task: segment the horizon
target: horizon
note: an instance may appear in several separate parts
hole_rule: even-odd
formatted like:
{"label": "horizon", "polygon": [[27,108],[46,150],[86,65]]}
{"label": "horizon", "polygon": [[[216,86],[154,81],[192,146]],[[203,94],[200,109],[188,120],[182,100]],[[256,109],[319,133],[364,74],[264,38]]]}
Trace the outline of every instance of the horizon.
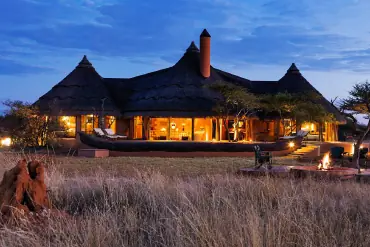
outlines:
{"label": "horizon", "polygon": [[[205,27],[212,36],[211,47],[211,63],[215,67],[251,80],[279,80],[294,62],[308,81],[329,100],[336,97],[345,99],[354,84],[369,79],[370,51],[368,43],[370,32],[363,26],[356,23],[365,23],[367,16],[366,10],[370,4],[362,1],[345,1],[333,0],[338,4],[320,3],[316,0],[296,2],[291,0],[273,1],[250,1],[246,4],[242,1],[222,0],[212,1],[208,0],[178,1],[176,3],[166,0],[156,3],[111,0],[107,1],[97,0],[65,1],[57,0],[15,0],[2,3],[0,54],[0,81],[7,84],[7,89],[0,92],[0,101],[8,99],[34,102],[70,73],[85,54],[101,76],[109,78],[114,77],[122,78],[131,77],[172,66],[179,60],[192,40],[199,48],[199,35]],[[0,106],[0,112],[4,110],[4,106]]]}

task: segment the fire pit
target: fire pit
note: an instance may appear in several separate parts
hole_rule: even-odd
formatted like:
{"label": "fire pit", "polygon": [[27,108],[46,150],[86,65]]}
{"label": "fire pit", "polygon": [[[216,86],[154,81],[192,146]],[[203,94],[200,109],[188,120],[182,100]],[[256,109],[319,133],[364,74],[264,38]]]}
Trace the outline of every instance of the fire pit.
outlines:
{"label": "fire pit", "polygon": [[318,166],[295,166],[290,169],[290,174],[295,178],[304,178],[309,177],[316,178],[337,179],[342,180],[351,179],[355,177],[357,173],[357,169],[352,168],[340,167],[336,167],[332,166],[330,159],[328,152],[320,162]]}

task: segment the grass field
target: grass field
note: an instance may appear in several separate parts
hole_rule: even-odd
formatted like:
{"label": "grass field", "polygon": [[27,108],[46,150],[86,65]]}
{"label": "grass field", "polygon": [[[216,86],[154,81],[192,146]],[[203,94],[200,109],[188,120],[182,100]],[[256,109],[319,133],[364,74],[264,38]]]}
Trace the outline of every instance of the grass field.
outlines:
{"label": "grass field", "polygon": [[[158,246],[279,246],[283,247],[298,246],[370,246],[370,186],[351,182],[305,181],[264,178],[252,178],[238,177],[233,174],[238,168],[253,165],[253,160],[244,158],[196,158],[192,159],[176,158],[119,158],[97,159],[39,157],[46,161],[48,168],[47,184],[51,191],[52,201],[58,209],[67,211],[74,216],[62,218],[50,218],[45,226],[32,226],[25,223],[18,227],[0,226],[0,246]],[[19,157],[0,155],[0,173],[12,166]],[[281,158],[276,163],[292,165],[293,160]]]}

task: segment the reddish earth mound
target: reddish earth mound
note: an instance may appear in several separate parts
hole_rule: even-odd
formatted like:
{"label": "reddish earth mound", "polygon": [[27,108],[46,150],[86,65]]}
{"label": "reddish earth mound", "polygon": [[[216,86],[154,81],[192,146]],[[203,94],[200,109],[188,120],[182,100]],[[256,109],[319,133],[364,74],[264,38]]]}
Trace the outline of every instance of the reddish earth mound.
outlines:
{"label": "reddish earth mound", "polygon": [[52,208],[47,193],[46,184],[45,186],[44,179],[45,169],[43,164],[36,161],[32,161],[27,164],[26,160],[21,160],[15,167],[5,173],[0,184],[0,212],[3,219],[7,219],[25,215],[30,215],[30,213],[41,213],[43,210]]}

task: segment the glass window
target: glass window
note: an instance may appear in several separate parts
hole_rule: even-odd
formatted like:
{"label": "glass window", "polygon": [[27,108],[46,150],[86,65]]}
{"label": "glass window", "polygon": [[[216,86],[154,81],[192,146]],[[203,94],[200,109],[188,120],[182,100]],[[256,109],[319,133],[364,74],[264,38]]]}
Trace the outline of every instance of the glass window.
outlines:
{"label": "glass window", "polygon": [[197,141],[211,141],[212,137],[212,119],[208,118],[195,118],[194,121],[194,140]]}
{"label": "glass window", "polygon": [[191,140],[192,128],[192,119],[190,118],[170,118],[170,140]]}
{"label": "glass window", "polygon": [[151,118],[150,121],[150,140],[166,140],[168,139],[169,123],[169,118]]}
{"label": "glass window", "polygon": [[82,115],[81,118],[81,131],[86,133],[91,134],[93,133],[93,129],[99,127],[99,117],[95,115]]}
{"label": "glass window", "polygon": [[105,116],[105,129],[112,129],[115,134],[116,134],[116,117],[112,116]]}
{"label": "glass window", "polygon": [[72,116],[59,116],[58,119],[59,126],[61,127],[62,137],[72,138],[76,136],[76,117]]}
{"label": "glass window", "polygon": [[137,116],[135,117],[134,118],[134,139],[142,139],[143,137],[142,129],[143,127],[142,128],[143,123],[142,118],[141,116]]}

